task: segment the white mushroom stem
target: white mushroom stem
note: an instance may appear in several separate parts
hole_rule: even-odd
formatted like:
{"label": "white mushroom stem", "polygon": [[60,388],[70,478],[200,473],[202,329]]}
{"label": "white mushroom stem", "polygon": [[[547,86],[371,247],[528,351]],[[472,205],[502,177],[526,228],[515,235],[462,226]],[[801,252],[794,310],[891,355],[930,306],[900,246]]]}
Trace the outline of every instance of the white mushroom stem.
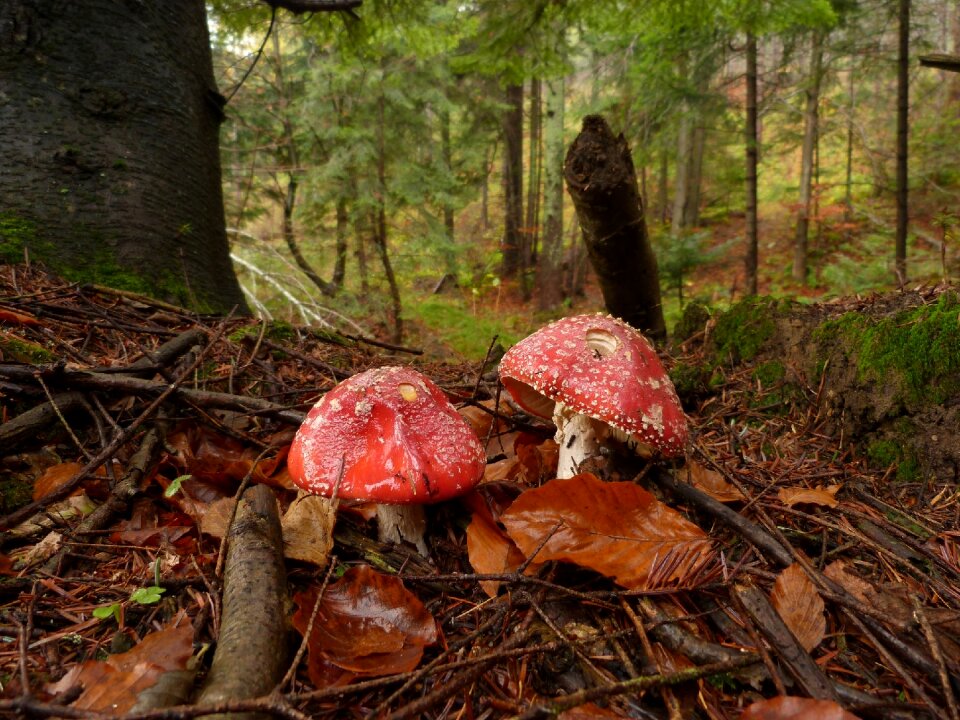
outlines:
{"label": "white mushroom stem", "polygon": [[588,458],[598,454],[603,438],[597,435],[598,423],[588,416],[569,409],[562,402],[556,402],[552,419],[557,428],[555,439],[559,446],[559,455],[557,476],[562,479],[569,478],[577,474],[580,465]]}
{"label": "white mushroom stem", "polygon": [[378,535],[381,542],[399,543],[405,541],[415,545],[419,553],[425,558],[429,555],[424,535],[426,530],[426,515],[423,505],[415,504],[376,504],[378,528]]}

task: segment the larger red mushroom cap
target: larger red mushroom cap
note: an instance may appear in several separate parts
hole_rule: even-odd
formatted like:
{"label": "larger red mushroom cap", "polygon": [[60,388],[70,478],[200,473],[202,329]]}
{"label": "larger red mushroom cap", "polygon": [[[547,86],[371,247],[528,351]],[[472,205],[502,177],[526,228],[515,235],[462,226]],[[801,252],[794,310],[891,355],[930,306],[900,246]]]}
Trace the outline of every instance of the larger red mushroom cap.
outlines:
{"label": "larger red mushroom cap", "polygon": [[684,455],[687,438],[687,423],[674,387],[650,342],[639,332],[619,319],[599,314],[568,317],[547,325],[511,348],[502,358],[499,371],[502,383],[516,402],[528,412],[550,418],[559,403],[569,412],[582,414],[611,427],[621,439],[636,447],[641,454],[674,457]]}
{"label": "larger red mushroom cap", "polygon": [[483,448],[472,429],[456,411],[440,388],[417,371],[402,367],[382,367],[357,374],[332,389],[312,408],[295,437],[287,461],[291,477],[298,486],[311,493],[331,496],[343,463],[344,470],[339,492],[340,498],[390,504],[433,503],[460,495],[472,488],[482,477],[486,459]]}

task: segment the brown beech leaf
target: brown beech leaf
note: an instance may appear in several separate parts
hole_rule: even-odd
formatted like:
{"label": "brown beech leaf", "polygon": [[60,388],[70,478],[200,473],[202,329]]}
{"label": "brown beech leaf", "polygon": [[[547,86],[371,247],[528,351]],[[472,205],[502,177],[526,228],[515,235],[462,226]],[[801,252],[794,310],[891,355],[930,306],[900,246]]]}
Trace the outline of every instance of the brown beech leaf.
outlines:
{"label": "brown beech leaf", "polygon": [[789,507],[799,504],[810,504],[836,508],[839,504],[835,497],[842,485],[838,484],[822,488],[781,488],[778,494],[779,500]]}
{"label": "brown beech leaf", "polygon": [[333,546],[333,530],[335,522],[335,511],[332,501],[321,496],[305,494],[295,498],[281,518],[281,525],[283,541],[283,553],[286,558],[299,560],[311,563],[320,567],[325,567]]}
{"label": "brown beech leaf", "polygon": [[815,587],[799,564],[795,563],[786,568],[778,575],[771,593],[771,602],[784,622],[804,649],[808,652],[812,651],[823,639],[826,633],[825,606]]}
{"label": "brown beech leaf", "polygon": [[[347,571],[341,579],[328,586],[323,594],[308,645],[309,652],[308,673],[318,688],[348,682],[355,677],[372,677],[410,671],[419,664],[424,647],[437,641],[436,621],[416,596],[406,589],[397,577],[376,572],[368,566],[358,566]],[[297,609],[293,619],[294,628],[304,634],[317,597],[318,588],[311,588],[293,596]]]}
{"label": "brown beech leaf", "polygon": [[760,701],[748,706],[740,716],[740,720],[859,720],[858,716],[852,714],[843,709],[840,705],[833,701],[787,696],[781,696],[774,698]]}
{"label": "brown beech leaf", "polygon": [[78,709],[109,711],[115,714],[121,714],[130,710],[137,701],[139,693],[155,684],[164,672],[185,669],[192,654],[193,640],[193,627],[186,617],[178,626],[171,625],[164,629],[147,635],[143,641],[127,652],[109,656],[105,661],[89,660],[72,668],[61,680],[46,689],[53,694],[59,694],[79,685],[84,690],[71,707]]}
{"label": "brown beech leaf", "polygon": [[[472,511],[472,518],[466,532],[468,556],[471,565],[478,573],[491,574],[513,572],[526,558],[517,546],[497,524],[485,502],[478,494],[474,493],[466,498],[465,502]],[[488,596],[495,597],[501,582],[494,580],[480,581],[481,587]]]}
{"label": "brown beech leaf", "polygon": [[628,716],[617,713],[609,709],[598,706],[592,703],[587,703],[566,711],[558,715],[558,720],[600,720],[624,718]]}
{"label": "brown beech leaf", "polygon": [[559,447],[553,439],[544,440],[532,434],[524,433],[517,438],[514,446],[516,455],[520,463],[522,476],[527,484],[534,485],[555,477],[557,468],[559,453]]}
{"label": "brown beech leaf", "polygon": [[719,502],[743,502],[745,498],[738,488],[725,480],[722,474],[692,460],[688,460],[685,466],[689,475],[690,483],[700,490]]}
{"label": "brown beech leaf", "polygon": [[604,482],[590,474],[581,474],[569,479],[555,479],[538,488],[522,493],[501,518],[510,536],[528,558],[546,540],[536,557],[537,562],[560,560],[574,563],[611,577],[623,587],[649,589],[690,586],[715,558],[710,538],[698,527],[635,484],[627,482]]}

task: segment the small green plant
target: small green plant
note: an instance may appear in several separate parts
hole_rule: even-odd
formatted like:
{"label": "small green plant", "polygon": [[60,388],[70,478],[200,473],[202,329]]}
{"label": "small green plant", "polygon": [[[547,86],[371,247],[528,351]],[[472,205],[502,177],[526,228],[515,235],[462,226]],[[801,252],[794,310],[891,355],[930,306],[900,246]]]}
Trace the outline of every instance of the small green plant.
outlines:
{"label": "small green plant", "polygon": [[[162,595],[167,590],[160,586],[159,565],[159,559],[153,563],[154,585],[138,588],[131,593],[129,601],[142,605],[148,605],[155,604],[161,600]],[[120,627],[123,623],[123,605],[119,603],[113,603],[95,608],[92,612],[93,617],[100,619],[106,619],[113,617]],[[180,480],[190,476],[181,476]]]}
{"label": "small green plant", "polygon": [[191,474],[185,474],[175,478],[165,490],[163,494],[165,498],[173,498],[180,490],[183,482],[192,478]]}

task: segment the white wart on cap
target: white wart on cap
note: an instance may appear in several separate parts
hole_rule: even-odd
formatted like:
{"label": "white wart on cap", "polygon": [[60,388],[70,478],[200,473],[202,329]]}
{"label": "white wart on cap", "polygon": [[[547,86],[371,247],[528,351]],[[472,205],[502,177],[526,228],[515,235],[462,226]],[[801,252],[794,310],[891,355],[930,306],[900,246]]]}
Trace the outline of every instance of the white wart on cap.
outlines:
{"label": "white wart on cap", "polygon": [[553,419],[557,427],[557,441],[561,448],[558,477],[570,477],[585,458],[596,453],[608,439],[624,442],[642,456],[678,457],[684,454],[687,438],[687,423],[674,387],[650,342],[639,332],[621,320],[602,314],[567,317],[547,325],[514,346],[502,358],[499,369],[501,381],[517,404],[532,414]]}

